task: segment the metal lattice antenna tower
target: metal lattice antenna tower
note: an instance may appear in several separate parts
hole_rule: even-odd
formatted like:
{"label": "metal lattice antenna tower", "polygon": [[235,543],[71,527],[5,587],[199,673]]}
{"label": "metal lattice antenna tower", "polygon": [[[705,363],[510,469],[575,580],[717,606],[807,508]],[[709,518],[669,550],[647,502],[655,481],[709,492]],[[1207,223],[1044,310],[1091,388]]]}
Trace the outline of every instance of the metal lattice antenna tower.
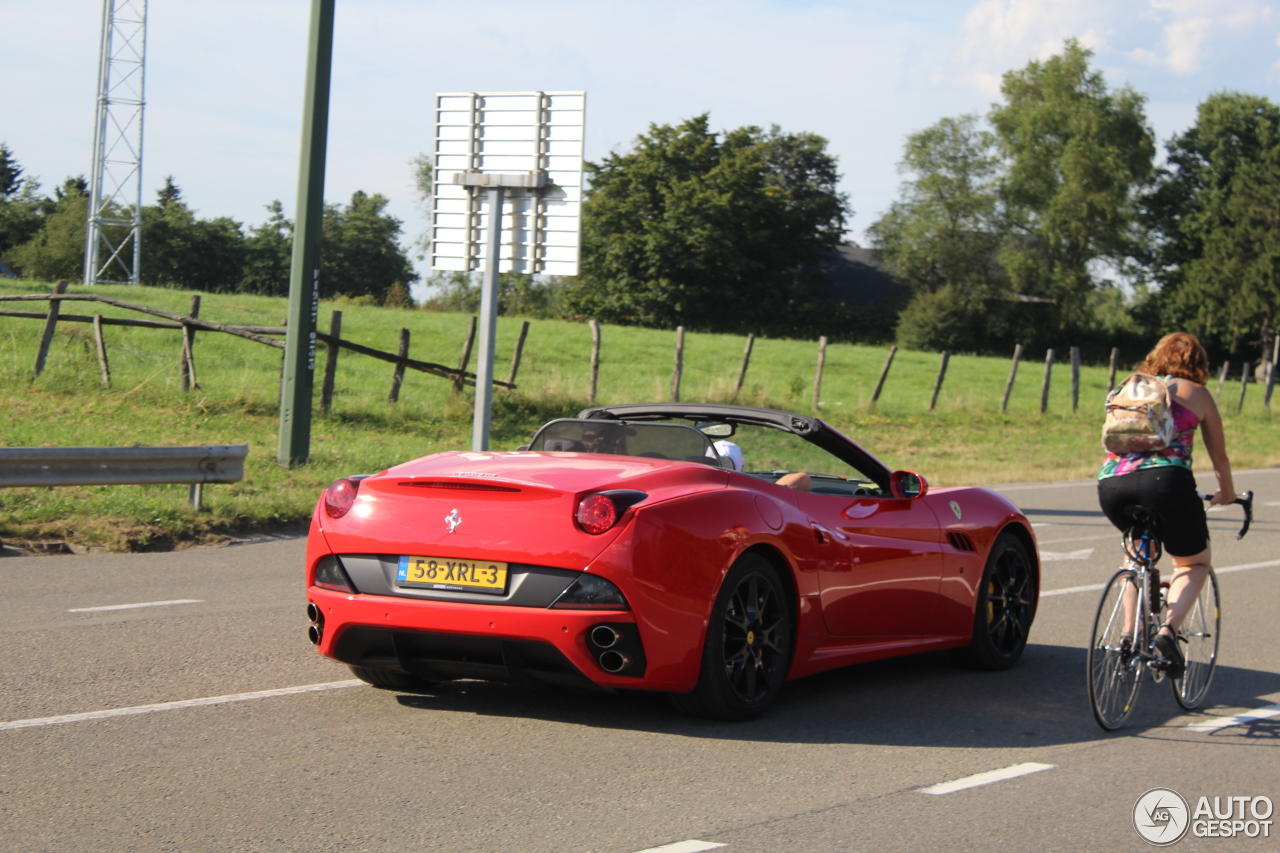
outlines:
{"label": "metal lattice antenna tower", "polygon": [[84,269],[84,284],[115,283],[138,283],[140,261],[144,91],[147,0],[104,0],[90,195]]}

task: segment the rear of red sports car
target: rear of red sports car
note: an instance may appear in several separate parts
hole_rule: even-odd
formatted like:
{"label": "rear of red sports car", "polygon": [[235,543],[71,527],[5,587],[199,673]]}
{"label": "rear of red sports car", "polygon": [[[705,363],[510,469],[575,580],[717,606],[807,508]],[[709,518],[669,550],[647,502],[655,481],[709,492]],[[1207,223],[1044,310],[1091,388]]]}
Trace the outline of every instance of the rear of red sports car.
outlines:
{"label": "rear of red sports car", "polygon": [[[643,458],[556,453],[442,453],[398,466],[371,477],[339,480],[322,495],[313,517],[307,551],[308,613],[311,637],[321,653],[351,666],[358,675],[379,686],[407,689],[453,678],[501,679],[524,683],[688,691],[696,684],[705,614],[727,552],[722,542],[689,543],[662,534],[666,514],[698,511],[702,499],[725,489],[728,472],[709,464],[690,465]],[[662,566],[677,566],[691,555],[683,547],[703,550],[702,567],[684,588],[672,588]],[[644,546],[649,572],[635,573],[637,517],[651,515]],[[650,621],[643,631],[638,627],[638,612]]]}

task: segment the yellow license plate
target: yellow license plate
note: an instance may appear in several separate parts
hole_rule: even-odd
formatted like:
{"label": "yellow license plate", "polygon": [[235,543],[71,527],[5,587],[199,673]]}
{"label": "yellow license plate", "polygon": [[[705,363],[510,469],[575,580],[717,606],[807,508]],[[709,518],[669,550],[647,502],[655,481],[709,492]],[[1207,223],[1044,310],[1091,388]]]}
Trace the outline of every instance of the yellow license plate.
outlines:
{"label": "yellow license plate", "polygon": [[397,577],[400,586],[432,589],[462,591],[500,595],[505,593],[508,576],[508,564],[504,562],[481,561],[462,559],[419,556],[400,556]]}

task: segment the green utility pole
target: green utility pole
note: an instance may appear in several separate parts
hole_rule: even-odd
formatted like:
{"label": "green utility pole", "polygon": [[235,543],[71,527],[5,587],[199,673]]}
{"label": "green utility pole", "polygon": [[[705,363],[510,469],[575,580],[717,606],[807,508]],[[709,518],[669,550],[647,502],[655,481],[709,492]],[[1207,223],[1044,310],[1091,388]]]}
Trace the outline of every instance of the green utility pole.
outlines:
{"label": "green utility pole", "polygon": [[278,463],[290,467],[307,462],[309,451],[319,285],[318,254],[322,224],[324,179],[334,20],[335,0],[312,0],[296,216],[291,267],[286,344],[282,379],[280,421],[278,441]]}

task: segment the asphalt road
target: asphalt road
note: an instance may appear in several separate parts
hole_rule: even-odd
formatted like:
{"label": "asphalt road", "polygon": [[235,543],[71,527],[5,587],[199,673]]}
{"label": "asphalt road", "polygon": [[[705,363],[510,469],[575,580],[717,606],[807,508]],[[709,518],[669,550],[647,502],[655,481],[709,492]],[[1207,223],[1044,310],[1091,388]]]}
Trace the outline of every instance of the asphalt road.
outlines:
{"label": "asphalt road", "polygon": [[[1127,728],[1105,735],[1092,720],[1084,685],[1085,643],[1099,592],[1075,588],[1101,584],[1118,563],[1118,538],[1098,512],[1091,482],[1003,488],[1035,521],[1045,566],[1040,612],[1023,663],[1007,674],[956,669],[942,653],[859,666],[790,683],[764,719],[737,725],[682,719],[657,696],[570,695],[473,682],[453,682],[431,696],[407,696],[350,683],[348,670],[317,655],[305,638],[301,539],[161,554],[0,558],[0,831],[3,851],[481,851],[634,853],[661,847],[691,853],[719,843],[726,853],[791,851],[1148,850],[1132,825],[1135,801],[1149,788],[1172,787],[1195,807],[1199,797],[1264,796],[1280,802],[1280,715],[1232,724],[1222,718],[1280,704],[1280,652],[1275,631],[1280,574],[1280,469],[1238,473],[1237,484],[1259,493],[1251,535],[1237,543],[1238,509],[1210,515],[1223,603],[1223,640],[1218,671],[1205,710],[1181,713],[1165,684],[1145,686]],[[1175,850],[1276,850],[1280,814],[1268,839],[1184,837]],[[921,789],[1008,767],[1013,777],[936,795]]]}

